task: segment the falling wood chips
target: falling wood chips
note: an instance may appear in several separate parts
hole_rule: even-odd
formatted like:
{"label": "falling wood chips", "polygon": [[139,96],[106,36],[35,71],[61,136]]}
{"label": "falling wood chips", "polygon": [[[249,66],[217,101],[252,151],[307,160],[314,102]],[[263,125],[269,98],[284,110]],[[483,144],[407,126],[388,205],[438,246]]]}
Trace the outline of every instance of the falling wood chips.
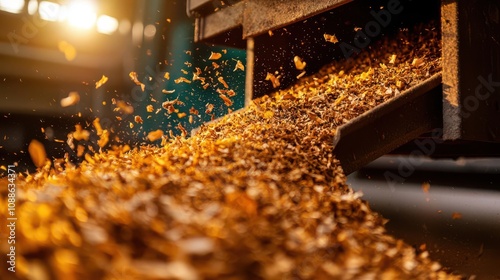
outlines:
{"label": "falling wood chips", "polygon": [[[428,252],[417,253],[413,247],[389,235],[384,226],[386,220],[372,210],[346,183],[346,178],[333,153],[332,140],[337,126],[396,96],[396,79],[404,79],[403,89],[413,86],[439,71],[440,40],[432,26],[424,29],[404,31],[394,41],[372,46],[370,55],[358,56],[349,68],[340,62],[329,65],[316,74],[302,79],[293,87],[259,99],[247,108],[201,128],[197,134],[187,139],[173,137],[161,147],[144,146],[130,150],[115,148],[92,156],[85,154],[86,161],[78,167],[69,168],[62,172],[44,169],[36,174],[17,178],[18,196],[16,212],[19,217],[16,232],[17,242],[23,246],[16,247],[16,276],[25,279],[458,279],[442,270],[441,265],[431,260]],[[401,54],[391,69],[379,67],[379,60],[393,53]],[[417,67],[411,66],[413,57],[406,61],[402,60],[411,50],[424,61]],[[375,70],[368,78],[379,82],[361,81],[359,76],[369,70],[368,64]],[[426,48],[408,49],[419,41],[419,36],[425,36]],[[148,133],[148,140],[156,141],[164,132],[155,131]],[[347,97],[336,106],[331,105],[342,93]],[[187,130],[179,123],[174,129],[187,135]],[[8,246],[0,246],[1,254],[8,254]],[[44,156],[36,156],[36,162],[41,166]],[[0,215],[6,215],[7,207],[0,207]],[[1,201],[8,200],[3,190]],[[211,112],[213,105],[207,104],[207,111]]]}

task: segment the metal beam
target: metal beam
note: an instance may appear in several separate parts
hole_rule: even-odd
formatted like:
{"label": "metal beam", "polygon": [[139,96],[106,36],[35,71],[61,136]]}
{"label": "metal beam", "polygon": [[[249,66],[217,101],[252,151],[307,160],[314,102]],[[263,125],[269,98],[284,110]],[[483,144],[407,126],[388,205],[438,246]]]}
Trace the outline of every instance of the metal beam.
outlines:
{"label": "metal beam", "polygon": [[334,153],[336,157],[340,161],[346,175],[359,169],[366,164],[429,131],[442,126],[442,97],[441,74],[437,74],[424,82],[407,90],[400,95],[355,118],[348,123],[339,127],[334,140]]}
{"label": "metal beam", "polygon": [[457,139],[496,142],[500,142],[500,1],[479,0],[473,1],[441,0],[441,15],[443,46],[443,88],[444,92],[443,111],[444,138],[451,140]]}
{"label": "metal beam", "polygon": [[[207,40],[211,38],[242,26],[241,40],[245,39],[263,34],[267,32],[305,19],[312,16],[334,8],[352,1],[353,0],[334,0],[314,1],[292,0],[287,1],[277,0],[245,0],[234,4],[225,8],[209,14],[198,17],[195,24],[195,41]],[[189,15],[197,15],[191,11],[188,11]],[[206,5],[209,1],[200,1]]]}

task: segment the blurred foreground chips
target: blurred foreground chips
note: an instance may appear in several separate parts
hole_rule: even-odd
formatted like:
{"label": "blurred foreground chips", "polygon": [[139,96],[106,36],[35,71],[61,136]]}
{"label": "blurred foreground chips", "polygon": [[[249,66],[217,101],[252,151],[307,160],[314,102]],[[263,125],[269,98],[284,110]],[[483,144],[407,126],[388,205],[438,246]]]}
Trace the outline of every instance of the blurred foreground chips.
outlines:
{"label": "blurred foreground chips", "polygon": [[38,168],[42,167],[45,163],[47,158],[47,155],[43,144],[40,142],[36,140],[32,140],[29,145],[28,147],[28,151],[33,162]]}
{"label": "blurred foreground chips", "polygon": [[74,91],[73,91],[69,93],[68,97],[61,99],[60,103],[61,107],[67,107],[75,105],[80,101],[80,96],[78,92]]}

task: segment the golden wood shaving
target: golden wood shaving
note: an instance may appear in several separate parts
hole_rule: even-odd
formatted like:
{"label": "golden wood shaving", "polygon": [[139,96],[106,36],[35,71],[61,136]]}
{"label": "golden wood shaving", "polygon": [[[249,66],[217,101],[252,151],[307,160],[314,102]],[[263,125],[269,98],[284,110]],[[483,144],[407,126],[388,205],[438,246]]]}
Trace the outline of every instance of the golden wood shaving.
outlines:
{"label": "golden wood shaving", "polygon": [[199,111],[193,107],[192,106],[189,110],[189,113],[195,115],[199,115]]}
{"label": "golden wood shaving", "polygon": [[170,94],[175,93],[175,89],[173,90],[168,90],[164,89],[163,88],[162,93],[166,94]]}
{"label": "golden wood shaving", "polygon": [[295,56],[293,60],[294,60],[295,68],[298,70],[303,70],[306,66],[306,62],[303,61],[299,56]]}
{"label": "golden wood shaving", "polygon": [[181,135],[184,137],[186,137],[188,134],[187,130],[183,127],[181,123],[179,123],[178,122],[177,127],[181,132]]}
{"label": "golden wood shaving", "polygon": [[134,121],[139,124],[143,124],[143,120],[141,116],[137,115],[134,117]]}
{"label": "golden wood shaving", "polygon": [[108,81],[108,77],[104,75],[102,75],[101,79],[95,83],[95,88],[97,89],[101,87],[103,85]]}
{"label": "golden wood shaving", "polygon": [[84,157],[87,162],[91,164],[95,164],[96,163],[95,161],[90,154],[86,153]]}
{"label": "golden wood shaving", "polygon": [[40,168],[44,166],[47,158],[47,155],[43,144],[37,140],[33,139],[30,143],[28,147],[28,151],[31,158],[36,167]]}
{"label": "golden wood shaving", "polygon": [[101,134],[99,140],[97,142],[98,146],[102,148],[106,146],[108,144],[109,140],[109,131],[106,129],[104,129]]}
{"label": "golden wood shaving", "polygon": [[163,137],[163,131],[160,129],[157,130],[155,130],[148,133],[147,137],[150,142],[153,142]]}
{"label": "golden wood shaving", "polygon": [[265,80],[271,81],[271,82],[273,86],[273,88],[276,88],[280,86],[280,84],[279,80],[280,76],[276,76],[273,74],[268,72],[266,76]]}
{"label": "golden wood shaving", "polygon": [[219,93],[219,96],[223,101],[225,105],[229,107],[230,106],[234,105],[233,104],[232,100],[227,97],[227,96],[221,93],[220,95]]}
{"label": "golden wood shaving", "polygon": [[178,84],[183,82],[189,84],[192,82],[188,79],[184,77],[180,77],[180,78],[174,80],[175,83]]}
{"label": "golden wood shaving", "polygon": [[81,125],[80,124],[76,124],[78,125],[75,125],[75,131],[72,133],[72,137],[76,140],[80,141],[83,140],[88,141],[90,136],[90,132],[87,130],[83,129]]}
{"label": "golden wood shaving", "polygon": [[162,103],[162,107],[167,110],[167,111],[169,114],[179,111],[173,106],[177,104],[179,105],[183,105],[183,103],[177,99],[173,99],[175,100],[169,101],[168,100]]}
{"label": "golden wood shaving", "polygon": [[77,155],[78,157],[82,157],[85,151],[85,146],[81,145],[77,145]]}
{"label": "golden wood shaving", "polygon": [[68,97],[61,99],[60,103],[61,107],[66,107],[76,105],[80,100],[80,95],[75,91],[71,91],[68,96]]}
{"label": "golden wood shaving", "polygon": [[234,69],[233,72],[238,70],[245,71],[245,66],[243,64],[240,60],[236,60],[236,64]]}
{"label": "golden wood shaving", "polygon": [[67,137],[67,141],[66,142],[71,149],[74,150],[75,147],[73,142],[74,138],[72,133],[68,133]]}
{"label": "golden wood shaving", "polygon": [[[205,79],[204,77],[200,77],[198,73],[194,72],[193,71],[193,75],[192,80],[195,81],[200,80],[203,85],[205,83]],[[198,67],[197,69],[199,69]]]}
{"label": "golden wood shaving", "polygon": [[412,66],[417,67],[418,67],[424,64],[424,59],[422,58],[414,58],[411,64]]}
{"label": "golden wood shaving", "polygon": [[129,73],[129,76],[131,79],[135,84],[140,86],[142,91],[144,92],[145,90],[145,84],[144,84],[138,80],[138,75],[137,73],[132,71],[132,72]]}
{"label": "golden wood shaving", "polygon": [[205,113],[210,114],[214,108],[214,105],[210,103],[207,103],[206,105],[206,109]]}
{"label": "golden wood shaving", "polygon": [[103,134],[103,130],[101,125],[100,122],[100,118],[95,118],[93,122],[93,125],[97,132],[98,137],[99,136]]}
{"label": "golden wood shaving", "polygon": [[296,76],[297,79],[299,79],[303,77],[306,73],[306,71],[302,71],[299,75]]}
{"label": "golden wood shaving", "polygon": [[389,63],[392,64],[394,64],[396,61],[397,55],[396,54],[392,54],[390,57]]}
{"label": "golden wood shaving", "polygon": [[116,110],[123,112],[125,114],[129,115],[133,113],[134,111],[134,107],[128,104],[124,101],[120,100],[117,101],[116,102]]}
{"label": "golden wood shaving", "polygon": [[222,54],[217,52],[211,52],[211,54],[209,58],[207,59],[212,60],[217,60],[221,58],[222,56]]}
{"label": "golden wood shaving", "polygon": [[229,85],[227,84],[222,76],[218,77],[218,81],[226,88],[229,88]]}
{"label": "golden wood shaving", "polygon": [[324,37],[325,41],[328,42],[333,43],[335,44],[339,42],[336,36],[334,35],[326,34],[325,32]]}
{"label": "golden wood shaving", "polygon": [[273,117],[274,115],[273,111],[266,111],[264,114],[264,118],[269,119]]}

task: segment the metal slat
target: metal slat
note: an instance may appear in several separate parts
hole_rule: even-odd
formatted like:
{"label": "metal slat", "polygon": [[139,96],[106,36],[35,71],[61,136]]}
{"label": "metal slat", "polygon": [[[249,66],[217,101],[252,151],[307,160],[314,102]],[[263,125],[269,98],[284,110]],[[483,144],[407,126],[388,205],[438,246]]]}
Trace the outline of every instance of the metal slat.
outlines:
{"label": "metal slat", "polygon": [[[334,0],[314,1],[292,0],[288,1],[276,0],[259,0],[231,1],[231,5],[218,11],[214,12],[212,1],[200,0],[188,0],[188,14],[192,16],[197,16],[195,40],[198,41],[206,40],[235,28],[242,27],[242,35],[240,39],[244,39],[257,36],[267,32],[299,21],[320,13],[334,8],[352,1],[353,0]],[[210,14],[203,14],[196,12],[204,7],[212,6]]]}
{"label": "metal slat", "polygon": [[384,103],[352,120],[348,123],[339,127],[334,142],[334,154],[340,161],[345,173],[349,174],[377,158],[435,128],[442,127],[442,97],[441,74],[437,74],[424,82],[407,90],[391,100]]}

